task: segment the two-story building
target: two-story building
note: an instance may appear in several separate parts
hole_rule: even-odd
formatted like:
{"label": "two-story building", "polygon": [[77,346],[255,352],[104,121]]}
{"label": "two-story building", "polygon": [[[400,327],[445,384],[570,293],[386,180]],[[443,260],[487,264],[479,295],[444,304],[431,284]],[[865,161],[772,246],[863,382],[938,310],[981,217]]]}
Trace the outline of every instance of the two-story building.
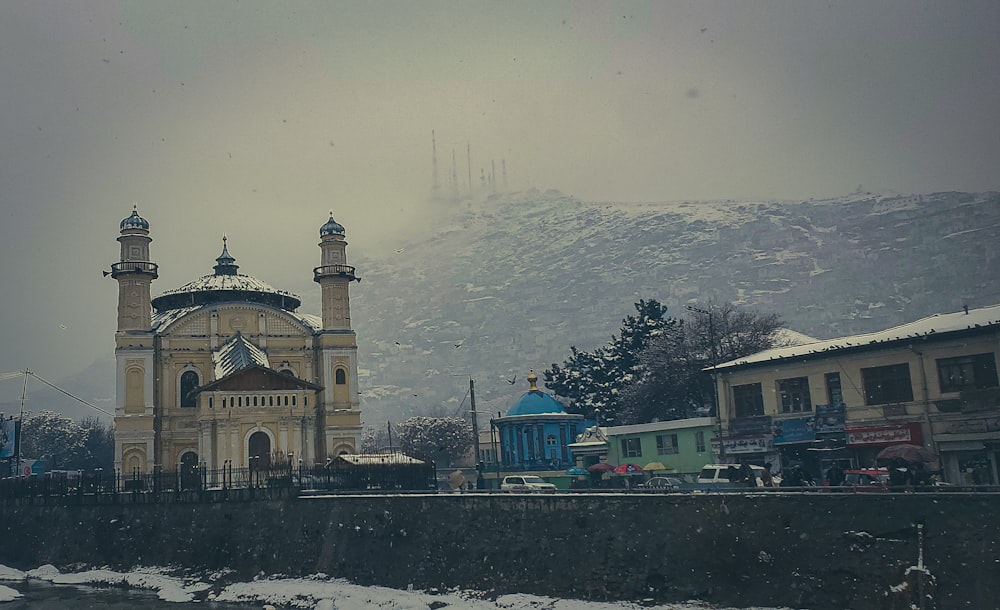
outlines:
{"label": "two-story building", "polygon": [[710,417],[677,420],[610,427],[588,427],[569,447],[577,459],[578,467],[587,468],[601,462],[616,466],[628,463],[640,466],[651,475],[666,474],[673,476],[696,475],[705,464],[713,461],[711,441],[717,434],[717,421]]}
{"label": "two-story building", "polygon": [[922,445],[941,456],[943,476],[948,482],[996,484],[1000,443],[1000,387],[996,365],[1000,348],[1000,305],[933,316],[882,331],[768,350],[708,368],[716,377],[721,428],[719,443],[720,460],[734,462],[743,460],[787,466],[792,461],[801,462],[817,476],[833,461],[845,466],[871,466],[879,452],[889,445],[903,443]]}
{"label": "two-story building", "polygon": [[677,420],[602,428],[608,440],[607,462],[611,464],[635,463],[651,474],[690,475],[695,476],[705,464],[713,462],[711,440],[717,433],[715,418],[702,417]]}

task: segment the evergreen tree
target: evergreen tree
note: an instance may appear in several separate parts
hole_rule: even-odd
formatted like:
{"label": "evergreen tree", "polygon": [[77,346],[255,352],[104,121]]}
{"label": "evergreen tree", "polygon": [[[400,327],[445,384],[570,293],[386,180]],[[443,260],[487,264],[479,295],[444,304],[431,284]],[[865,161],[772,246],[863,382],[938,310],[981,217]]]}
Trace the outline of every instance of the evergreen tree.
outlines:
{"label": "evergreen tree", "polygon": [[553,363],[551,368],[544,371],[545,386],[558,396],[569,401],[567,412],[583,414],[587,417],[597,419],[603,425],[613,425],[619,421],[622,392],[635,378],[639,371],[640,355],[652,339],[676,325],[676,320],[665,317],[668,309],[653,298],[635,303],[636,315],[630,315],[623,319],[619,334],[606,344],[590,352],[579,350],[573,345],[570,357],[561,365]]}
{"label": "evergreen tree", "polygon": [[712,374],[703,370],[713,365],[732,360],[776,346],[779,342],[778,333],[783,324],[779,316],[740,309],[729,303],[719,304],[710,303],[707,309],[689,308],[690,317],[666,329],[651,340],[641,353],[635,382],[626,388],[623,395],[622,423],[641,423],[715,414],[715,384]]}

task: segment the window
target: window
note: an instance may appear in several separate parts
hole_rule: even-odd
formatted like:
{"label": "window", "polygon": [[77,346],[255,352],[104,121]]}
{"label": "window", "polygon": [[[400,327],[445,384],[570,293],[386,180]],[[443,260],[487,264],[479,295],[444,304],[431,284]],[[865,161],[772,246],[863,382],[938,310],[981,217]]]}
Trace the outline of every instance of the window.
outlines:
{"label": "window", "polygon": [[865,405],[874,405],[905,402],[909,402],[913,400],[912,386],[908,363],[861,369],[865,396]]}
{"label": "window", "polygon": [[704,431],[696,431],[695,437],[696,443],[696,452],[701,453],[706,452],[705,435]]}
{"label": "window", "polygon": [[337,369],[335,373],[335,383],[338,385],[342,385],[346,384],[346,372],[342,369]]}
{"label": "window", "polygon": [[832,405],[843,404],[843,399],[840,375],[839,372],[825,373],[825,380],[827,392],[828,404]]}
{"label": "window", "polygon": [[734,417],[738,418],[764,415],[762,392],[762,387],[760,383],[749,384],[733,386],[734,410]]}
{"label": "window", "polygon": [[621,452],[623,457],[642,457],[641,444],[641,438],[623,438],[621,441]]}
{"label": "window", "polygon": [[199,380],[198,373],[192,370],[188,370],[182,373],[180,380],[180,407],[185,408],[192,408],[196,407],[196,399],[192,392],[198,385]]}
{"label": "window", "polygon": [[941,392],[957,392],[965,390],[981,389],[998,387],[998,379],[994,353],[985,353],[960,357],[937,360],[940,386]]}
{"label": "window", "polygon": [[781,409],[784,413],[808,411],[812,411],[812,406],[807,377],[796,377],[798,378],[781,379],[777,381],[777,387],[781,404]]}
{"label": "window", "polygon": [[657,435],[656,438],[657,452],[659,455],[674,454],[678,454],[678,438],[677,434],[670,434],[668,435]]}
{"label": "window", "polygon": [[549,447],[556,447],[557,445],[557,440],[555,435],[551,434],[549,434],[546,438],[546,445]]}

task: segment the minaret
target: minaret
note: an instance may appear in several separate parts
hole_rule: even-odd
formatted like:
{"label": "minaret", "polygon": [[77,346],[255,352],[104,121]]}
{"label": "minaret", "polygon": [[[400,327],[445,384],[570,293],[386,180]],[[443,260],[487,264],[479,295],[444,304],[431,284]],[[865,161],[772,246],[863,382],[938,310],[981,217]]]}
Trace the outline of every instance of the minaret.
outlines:
{"label": "minaret", "polygon": [[158,275],[157,265],[149,260],[149,223],[140,216],[134,206],[132,214],[120,223],[120,261],[112,264],[110,276],[119,283],[118,322],[116,337],[116,402],[114,435],[115,443],[115,467],[125,474],[150,472],[159,462],[157,455],[155,392],[155,336],[151,319],[151,283]]}
{"label": "minaret", "polygon": [[149,223],[138,214],[136,205],[132,214],[120,223],[120,237],[116,238],[120,245],[120,261],[112,265],[111,277],[119,282],[118,319],[118,332],[151,331],[151,309],[150,300],[151,282],[158,277],[156,264],[149,261],[149,245],[152,240],[149,236]]}
{"label": "minaret", "polygon": [[346,245],[344,227],[334,220],[331,212],[329,221],[320,228],[321,266],[314,268],[314,281],[320,284],[322,292],[322,318],[324,331],[350,330],[349,286],[351,281],[358,279],[355,274],[355,268],[346,264]]}
{"label": "minaret", "polygon": [[317,462],[321,458],[335,456],[344,451],[355,452],[359,449],[361,434],[356,335],[351,327],[349,288],[351,281],[361,281],[356,275],[354,267],[347,264],[344,227],[334,220],[331,212],[330,218],[320,229],[321,266],[314,268],[314,281],[320,284],[322,299],[322,330],[318,332],[317,359],[316,369],[323,389],[321,405],[317,409]]}

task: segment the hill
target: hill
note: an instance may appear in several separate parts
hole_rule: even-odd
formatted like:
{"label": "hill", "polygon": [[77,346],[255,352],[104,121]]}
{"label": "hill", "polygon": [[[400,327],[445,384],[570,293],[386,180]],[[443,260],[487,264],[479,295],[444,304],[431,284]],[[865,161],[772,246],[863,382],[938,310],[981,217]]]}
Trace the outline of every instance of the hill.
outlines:
{"label": "hill", "polygon": [[[830,200],[671,202],[660,203],[584,202],[559,192],[534,190],[468,201],[435,201],[415,215],[425,220],[378,251],[369,244],[355,244],[350,256],[364,282],[352,286],[352,323],[358,335],[364,422],[376,427],[417,414],[456,415],[469,410],[469,377],[475,379],[480,424],[487,425],[489,414],[505,411],[527,388],[524,377],[565,359],[572,345],[588,351],[607,341],[640,298],[655,298],[668,306],[672,316],[684,316],[684,306],[722,300],[781,315],[791,330],[822,339],[878,330],[933,314],[999,303],[1000,194],[949,193],[904,196],[861,193]],[[104,409],[114,404],[114,358],[110,353],[74,377],[52,381]],[[99,413],[52,389],[29,382],[29,411],[51,409],[78,418]],[[297,274],[285,288],[303,296],[302,312],[321,312],[316,284]],[[11,394],[0,411],[15,413],[19,405]]]}
{"label": "hill", "polygon": [[683,316],[685,305],[724,300],[782,316],[789,328],[821,339],[872,331],[936,313],[999,303],[997,246],[1000,242],[1000,194],[941,193],[919,196],[857,194],[837,199],[788,202],[738,201],[649,203],[586,203],[555,191],[530,191],[471,202],[437,202],[433,232],[413,234],[408,241],[375,257],[353,260],[365,281],[352,290],[353,323],[358,335],[366,423],[377,426],[416,414],[453,415],[470,407],[465,393],[470,375],[476,380],[477,410],[487,413],[502,411],[526,389],[523,379],[530,367],[538,371],[566,358],[571,345],[587,350],[607,341],[639,298],[655,298],[668,306],[672,315]]}

